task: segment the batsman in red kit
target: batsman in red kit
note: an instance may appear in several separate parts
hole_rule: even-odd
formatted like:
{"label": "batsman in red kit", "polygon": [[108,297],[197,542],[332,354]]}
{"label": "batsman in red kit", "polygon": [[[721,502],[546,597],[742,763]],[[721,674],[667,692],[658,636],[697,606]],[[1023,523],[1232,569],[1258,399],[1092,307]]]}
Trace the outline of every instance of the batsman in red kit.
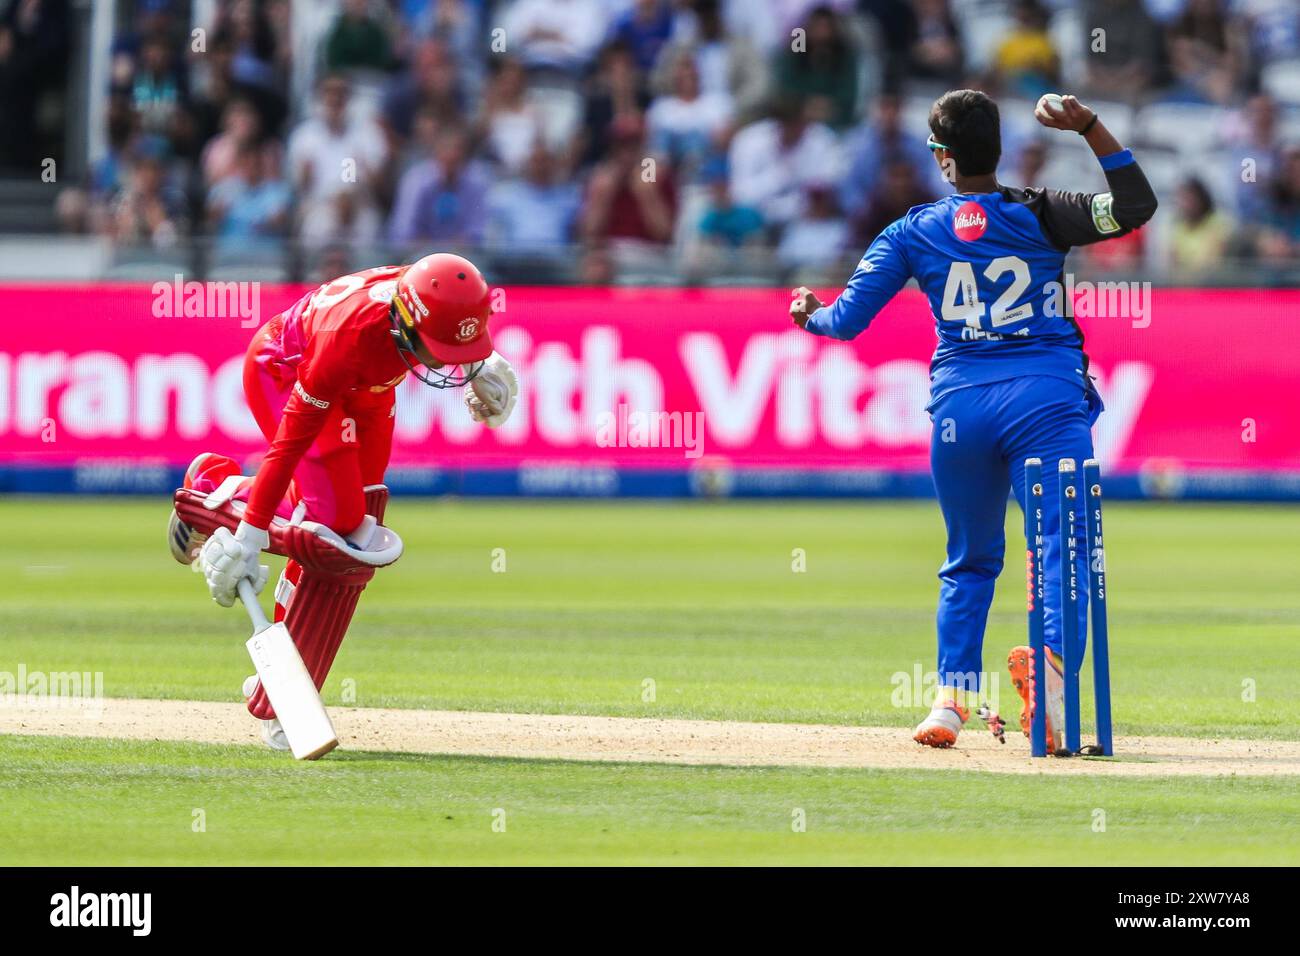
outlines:
{"label": "batsman in red kit", "polygon": [[[235,603],[240,579],[250,578],[257,593],[265,586],[269,569],[260,563],[263,550],[289,558],[275,590],[275,620],[284,621],[318,690],[324,682],[364,589],[376,570],[400,558],[401,539],[382,525],[388,493],[383,481],[391,450],[395,411],[395,388],[408,373],[435,389],[463,387],[469,415],[492,428],[505,422],[518,402],[518,381],[508,361],[493,352],[489,329],[491,291],[477,268],[459,255],[432,254],[408,266],[388,266],[342,276],[311,292],[256,331],[245,356],[243,382],[250,410],[270,446],[255,477],[243,476],[233,458],[213,453],[200,454],[189,466],[171,518],[168,544],[180,563],[199,562],[214,601],[228,608]],[[279,750],[288,746],[267,696],[253,675],[243,685],[249,711],[261,720],[264,739]]]}

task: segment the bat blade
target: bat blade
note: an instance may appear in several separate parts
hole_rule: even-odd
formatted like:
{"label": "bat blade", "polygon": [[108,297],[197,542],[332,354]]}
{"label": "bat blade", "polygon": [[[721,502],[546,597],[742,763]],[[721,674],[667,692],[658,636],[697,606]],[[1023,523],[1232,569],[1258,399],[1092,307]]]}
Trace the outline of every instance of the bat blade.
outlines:
{"label": "bat blade", "polygon": [[317,690],[284,624],[276,623],[257,632],[245,643],[262,685],[282,726],[294,757],[300,760],[314,760],[333,750],[338,744],[337,736]]}

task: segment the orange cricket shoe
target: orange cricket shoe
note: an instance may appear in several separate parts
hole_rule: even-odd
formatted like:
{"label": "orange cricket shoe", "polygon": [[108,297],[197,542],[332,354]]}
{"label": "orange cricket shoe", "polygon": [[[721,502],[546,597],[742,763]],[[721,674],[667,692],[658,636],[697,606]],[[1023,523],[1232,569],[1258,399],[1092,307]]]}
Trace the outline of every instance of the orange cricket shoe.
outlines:
{"label": "orange cricket shoe", "polygon": [[[1037,676],[1032,647],[1022,646],[1013,647],[1008,658],[1008,666],[1013,685],[1021,697],[1022,705],[1019,721],[1022,731],[1026,737],[1030,737],[1033,706],[1034,682]],[[1048,649],[1045,654],[1048,659],[1046,693],[1046,733],[1049,749],[1054,752],[1060,748],[1061,742],[1055,730],[1061,723],[1060,718],[1063,711],[1063,678],[1053,654]]]}

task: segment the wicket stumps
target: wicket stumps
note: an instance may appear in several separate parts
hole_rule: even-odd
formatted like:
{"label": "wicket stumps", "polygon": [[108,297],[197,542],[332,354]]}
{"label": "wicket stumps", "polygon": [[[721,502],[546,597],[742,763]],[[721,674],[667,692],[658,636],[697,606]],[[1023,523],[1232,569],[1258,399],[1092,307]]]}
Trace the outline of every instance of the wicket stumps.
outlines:
{"label": "wicket stumps", "polygon": [[1090,604],[1093,657],[1093,674],[1097,735],[1097,746],[1103,755],[1110,756],[1113,752],[1110,693],[1105,553],[1102,528],[1102,494],[1099,462],[1095,458],[1084,461],[1085,504],[1087,515],[1087,540],[1090,586]]}
{"label": "wicket stumps", "polygon": [[1046,719],[1046,698],[1044,626],[1044,556],[1042,460],[1030,457],[1025,464],[1026,501],[1024,511],[1027,548],[1026,559],[1028,629],[1035,679],[1033,683],[1033,710],[1031,720],[1031,754],[1036,757],[1047,756]]}
{"label": "wicket stumps", "polygon": [[1059,463],[1059,518],[1061,574],[1061,610],[1060,625],[1064,675],[1064,746],[1071,754],[1080,750],[1080,700],[1079,673],[1082,666],[1079,627],[1078,562],[1078,541],[1075,533],[1078,505],[1077,475],[1075,461],[1071,459],[1062,459]]}
{"label": "wicket stumps", "polygon": [[[1083,461],[1083,490],[1079,486],[1079,472],[1073,459],[1061,459],[1058,464],[1059,494],[1060,626],[1064,675],[1064,754],[1113,755],[1109,670],[1106,572],[1102,525],[1100,467],[1096,458]],[[1025,517],[1028,626],[1034,666],[1033,711],[1031,722],[1031,756],[1047,756],[1046,705],[1047,664],[1044,637],[1045,560],[1044,556],[1042,459],[1030,458],[1025,461]],[[1091,620],[1097,745],[1081,747],[1080,680],[1086,631],[1080,634],[1080,583],[1087,584],[1086,606]],[[1078,564],[1081,546],[1086,549],[1086,582],[1080,582]],[[1081,543],[1075,529],[1081,505],[1084,509],[1085,540]]]}

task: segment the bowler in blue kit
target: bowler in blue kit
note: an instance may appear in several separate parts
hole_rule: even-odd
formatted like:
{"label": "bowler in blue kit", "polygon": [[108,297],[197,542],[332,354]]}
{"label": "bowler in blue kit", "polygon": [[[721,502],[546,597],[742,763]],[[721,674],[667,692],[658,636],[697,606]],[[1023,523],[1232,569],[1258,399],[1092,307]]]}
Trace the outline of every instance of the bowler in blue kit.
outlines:
{"label": "bowler in blue kit", "polygon": [[[931,108],[929,147],[957,192],[941,200],[913,208],[881,232],[864,255],[841,295],[825,306],[805,287],[796,288],[789,313],[796,324],[813,334],[843,340],[856,338],[909,279],[915,279],[929,301],[939,339],[931,365],[931,470],[947,530],[947,558],[941,568],[937,624],[940,691],[930,715],[914,731],[917,742],[937,747],[952,747],[978,698],[985,624],[1006,548],[1004,524],[1009,489],[1024,503],[1024,461],[1032,456],[1044,461],[1045,568],[1060,568],[1056,462],[1093,458],[1091,430],[1103,406],[1090,377],[1082,334],[1063,295],[1065,258],[1070,248],[1121,236],[1145,224],[1156,211],[1156,197],[1131,153],[1117,142],[1096,114],[1072,96],[1040,101],[1034,115],[1043,126],[1082,134],[1101,164],[1110,191],[1094,194],[1002,186],[995,175],[1002,148],[997,104],[981,91],[959,90],[944,94]],[[1048,734],[1059,743],[1062,727],[1060,575],[1048,573],[1045,583]],[[1028,734],[1031,676],[1044,668],[1031,665],[1029,647],[1016,647],[1009,660],[1013,681],[1022,698],[1021,728]],[[981,712],[1000,735],[1001,718],[986,710]],[[1080,603],[1081,635],[1086,633],[1087,601]],[[1086,556],[1080,548],[1079,574],[1086,579]],[[1078,535],[1085,533],[1080,509]]]}

